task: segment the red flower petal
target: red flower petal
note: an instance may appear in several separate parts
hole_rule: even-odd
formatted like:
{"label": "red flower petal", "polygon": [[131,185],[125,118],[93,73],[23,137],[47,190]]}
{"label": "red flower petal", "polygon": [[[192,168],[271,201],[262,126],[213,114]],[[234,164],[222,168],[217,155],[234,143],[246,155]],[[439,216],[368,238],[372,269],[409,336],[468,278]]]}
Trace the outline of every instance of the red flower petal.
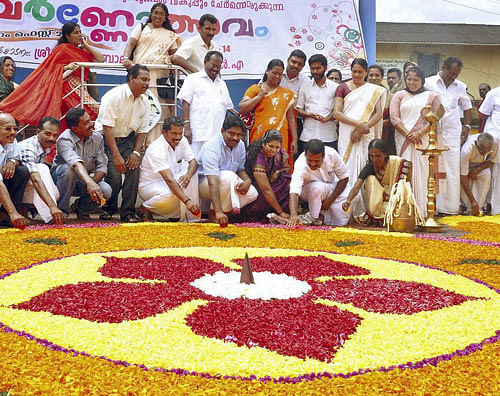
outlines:
{"label": "red flower petal", "polygon": [[426,284],[421,283],[382,279],[345,279],[330,281],[314,285],[312,293],[315,297],[333,300],[343,303],[351,303],[355,306],[371,312],[401,314],[411,314],[419,312],[436,310],[446,307],[460,304],[467,300],[472,300],[477,298],[465,296]]}
{"label": "red flower petal", "polygon": [[170,285],[164,284],[138,284],[98,282],[94,283],[83,283],[67,285],[50,290],[25,302],[18,304],[14,308],[36,311],[45,311],[53,313],[91,321],[117,323],[127,320],[134,320],[141,319],[167,311],[183,303],[198,297],[203,298],[205,294],[189,286]]}
{"label": "red flower petal", "polygon": [[196,334],[219,339],[234,342],[240,346],[259,346],[276,352],[280,354],[302,358],[312,358],[323,361],[330,362],[336,351],[355,330],[361,320],[358,315],[335,308],[311,303],[309,297],[303,297],[299,299],[264,301],[242,299],[219,301],[201,307],[195,312],[187,317],[187,323]]}
{"label": "red flower petal", "polygon": [[[316,256],[273,257],[260,257],[250,258],[251,267],[254,272],[261,272],[268,271],[275,274],[285,273],[300,280],[311,280],[320,276],[343,276],[366,275],[370,274],[369,270],[343,262],[338,262],[321,255]],[[242,259],[232,260],[240,265],[244,264]]]}
{"label": "red flower petal", "polygon": [[210,260],[193,257],[171,256],[156,256],[158,257],[130,258],[106,257],[106,264],[100,269],[101,275],[113,278],[124,278],[158,280],[165,280],[175,284],[182,283],[186,285],[208,273],[213,273],[217,271],[228,271],[220,263],[216,263]]}

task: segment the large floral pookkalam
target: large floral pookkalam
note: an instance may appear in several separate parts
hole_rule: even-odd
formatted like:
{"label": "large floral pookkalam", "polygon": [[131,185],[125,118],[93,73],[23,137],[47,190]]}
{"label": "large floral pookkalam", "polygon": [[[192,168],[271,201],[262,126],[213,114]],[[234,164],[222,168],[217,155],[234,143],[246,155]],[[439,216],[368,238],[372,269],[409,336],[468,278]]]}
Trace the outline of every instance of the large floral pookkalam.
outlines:
{"label": "large floral pookkalam", "polygon": [[[210,378],[218,384],[205,387],[216,393],[239,386],[225,384],[224,378],[240,384],[231,378],[254,379],[271,389],[287,386],[306,388],[304,380],[319,378],[337,381],[357,373],[371,379],[378,372],[389,377],[398,369],[439,366],[486,347],[498,339],[500,295],[495,288],[465,276],[463,263],[456,262],[460,275],[450,271],[448,265],[436,265],[434,256],[427,264],[414,249],[430,249],[447,243],[465,260],[477,255],[493,261],[494,247],[424,239],[406,235],[367,233],[344,229],[331,231],[231,228],[234,237],[214,239],[215,226],[151,225],[134,227],[89,228],[85,230],[53,229],[3,234],[21,250],[23,244],[46,248],[27,252],[24,269],[20,259],[0,280],[0,318],[5,332],[22,335],[56,351],[72,352],[75,362],[86,358],[97,366],[95,356],[124,367],[117,372],[108,366],[109,375],[136,372],[133,366],[165,371],[163,381],[175,374],[194,374],[191,379],[175,380],[176,386],[196,383],[195,378]],[[294,297],[253,298],[229,297],[216,289],[204,289],[200,280],[229,276],[240,268],[245,253],[249,253],[255,273],[281,278],[272,288],[289,279],[306,286]],[[120,234],[141,235],[141,242],[132,242],[130,247],[143,250],[126,250]],[[385,259],[367,257],[366,250],[372,248],[373,256],[381,257],[382,240],[393,244]],[[91,245],[73,246],[83,234]],[[309,387],[321,393],[323,381]],[[245,381],[245,388],[258,385]],[[278,245],[297,247],[283,250]],[[433,255],[444,256],[437,248]],[[46,384],[49,389],[58,389],[55,385]]]}

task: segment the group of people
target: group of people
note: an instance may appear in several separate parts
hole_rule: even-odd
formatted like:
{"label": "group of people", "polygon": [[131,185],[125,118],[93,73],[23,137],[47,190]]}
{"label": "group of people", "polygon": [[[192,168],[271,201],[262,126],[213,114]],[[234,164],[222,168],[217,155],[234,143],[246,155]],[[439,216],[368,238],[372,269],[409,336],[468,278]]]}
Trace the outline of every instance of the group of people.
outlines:
{"label": "group of people", "polygon": [[[279,59],[271,59],[261,80],[247,89],[238,106],[241,117],[226,114],[233,106],[226,84],[219,74],[224,58],[213,39],[217,26],[217,17],[206,13],[199,20],[198,35],[183,42],[171,27],[167,6],[154,3],[148,21],[136,26],[124,51],[123,65],[127,70],[127,82],[105,93],[99,106],[84,88],[83,108],[79,106],[81,100],[76,62],[102,62],[104,56],[85,42],[78,24],[71,22],[63,25],[61,38],[47,59],[17,88],[10,80],[15,66],[12,59],[1,58],[2,76],[0,83],[0,220],[20,228],[26,225],[26,208],[34,207],[44,221],[60,225],[72,211],[81,219],[88,219],[91,212],[101,207],[100,220],[111,220],[117,212],[124,223],[152,219],[154,215],[195,223],[204,215],[223,226],[230,221],[269,221],[283,224],[346,225],[351,218],[360,223],[378,223],[383,217],[392,185],[404,177],[411,181],[419,210],[426,215],[428,160],[418,149],[428,145],[429,124],[420,113],[428,105],[436,115],[442,105],[445,111],[438,128],[439,144],[448,146],[436,170],[438,212],[458,215],[462,203],[467,213],[479,214],[486,202],[490,202],[492,214],[500,213],[500,168],[498,164],[498,140],[500,136],[500,87],[487,93],[479,110],[485,132],[469,136],[472,106],[463,83],[457,79],[463,65],[458,58],[447,58],[438,74],[427,78],[418,66],[408,61],[403,70],[390,69],[387,74],[388,89],[383,85],[384,69],[357,57],[351,64],[351,79],[342,82],[342,73],[335,69],[328,71],[328,59],[320,53],[307,57],[303,51],[294,49],[285,63]],[[151,106],[145,94],[154,94],[163,103],[173,103],[173,96],[156,89],[159,81],[172,76],[174,71],[148,68],[142,64],[178,65],[189,71],[177,96],[182,108],[180,117],[163,105],[162,124],[150,125]],[[36,135],[19,143],[15,141],[18,123],[39,124]],[[300,72],[308,61],[311,79]],[[137,195],[143,202],[137,209]],[[71,196],[79,197],[71,205]]]}

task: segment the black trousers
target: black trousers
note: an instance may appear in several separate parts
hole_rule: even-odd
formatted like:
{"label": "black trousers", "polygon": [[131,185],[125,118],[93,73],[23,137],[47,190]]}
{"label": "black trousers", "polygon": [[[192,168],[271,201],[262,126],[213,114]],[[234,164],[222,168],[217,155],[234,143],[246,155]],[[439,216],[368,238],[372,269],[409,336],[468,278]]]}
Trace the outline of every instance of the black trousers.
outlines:
{"label": "black trousers", "polygon": [[[21,211],[22,201],[26,185],[29,179],[29,172],[26,166],[20,165],[16,167],[14,175],[11,179],[3,179],[3,182],[7,189],[9,193],[11,199],[18,212]],[[0,209],[5,213],[6,211],[3,205]]]}

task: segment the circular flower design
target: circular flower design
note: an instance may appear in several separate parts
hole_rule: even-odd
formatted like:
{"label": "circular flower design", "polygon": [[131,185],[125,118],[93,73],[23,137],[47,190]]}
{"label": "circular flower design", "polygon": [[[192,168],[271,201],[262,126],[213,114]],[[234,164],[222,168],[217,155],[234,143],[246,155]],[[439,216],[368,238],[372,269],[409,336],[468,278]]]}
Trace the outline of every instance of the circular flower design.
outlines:
{"label": "circular flower design", "polygon": [[[490,336],[499,325],[486,314],[499,304],[498,294],[489,288],[462,277],[401,262],[327,253],[285,249],[235,248],[203,248],[158,249],[82,255],[47,262],[16,273],[0,281],[0,321],[15,329],[19,329],[63,347],[110,359],[134,364],[224,375],[265,377],[296,376],[312,372],[347,372],[399,365],[454,351]],[[311,285],[311,290],[300,297],[282,300],[227,299],[208,295],[190,284],[195,280],[218,271],[228,272],[240,268],[245,252],[249,253],[254,271],[288,275]],[[472,308],[478,307],[471,324],[460,328],[461,317]],[[444,342],[450,321],[460,330],[454,340]],[[392,353],[390,347],[399,344],[409,346],[398,354]],[[414,330],[432,328],[429,334]],[[378,340],[379,350],[374,345],[374,339]]]}

